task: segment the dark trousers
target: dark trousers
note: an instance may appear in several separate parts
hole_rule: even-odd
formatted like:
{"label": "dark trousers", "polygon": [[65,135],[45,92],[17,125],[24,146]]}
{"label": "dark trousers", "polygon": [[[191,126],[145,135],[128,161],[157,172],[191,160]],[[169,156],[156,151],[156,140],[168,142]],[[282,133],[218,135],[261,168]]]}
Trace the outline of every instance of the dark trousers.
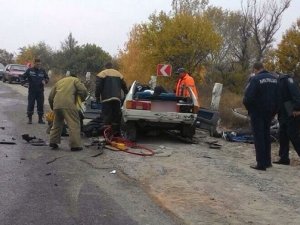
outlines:
{"label": "dark trousers", "polygon": [[284,121],[280,121],[280,131],[279,135],[280,144],[279,155],[282,160],[289,160],[289,141],[291,141],[299,157],[300,155],[300,118],[295,117],[297,118],[289,118]]}
{"label": "dark trousers", "polygon": [[271,164],[271,144],[270,131],[270,127],[272,119],[272,114],[270,113],[266,113],[262,114],[259,113],[250,115],[251,119],[251,124],[253,132],[254,138],[255,149],[256,153],[256,157],[257,165],[262,167],[266,167]]}
{"label": "dark trousers", "polygon": [[105,125],[112,125],[113,130],[117,131],[118,130],[120,126],[121,114],[121,108],[120,101],[116,100],[111,100],[113,101],[103,102],[102,105],[102,111],[103,121]]}
{"label": "dark trousers", "polygon": [[28,94],[28,99],[27,114],[28,116],[32,116],[34,114],[34,110],[35,102],[37,102],[37,112],[39,116],[43,116],[44,112],[44,92],[42,91],[29,91]]}

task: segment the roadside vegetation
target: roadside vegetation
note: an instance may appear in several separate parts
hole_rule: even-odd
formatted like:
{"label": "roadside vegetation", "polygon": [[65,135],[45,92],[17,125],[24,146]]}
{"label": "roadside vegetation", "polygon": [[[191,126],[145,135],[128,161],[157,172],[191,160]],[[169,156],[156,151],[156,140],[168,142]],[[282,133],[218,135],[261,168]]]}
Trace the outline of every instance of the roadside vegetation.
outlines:
{"label": "roadside vegetation", "polygon": [[[295,78],[300,78],[300,19],[285,32],[280,43],[276,47],[274,37],[280,26],[285,10],[289,7],[291,0],[241,0],[241,9],[237,11],[228,10],[211,5],[208,0],[173,0],[171,12],[155,12],[149,16],[148,21],[140,24],[135,24],[129,33],[128,40],[116,56],[112,56],[96,44],[89,44],[79,45],[72,33],[61,43],[61,47],[57,52],[44,42],[21,47],[19,53],[15,56],[4,49],[0,49],[0,62],[5,64],[13,62],[24,64],[32,62],[35,57],[40,57],[46,69],[52,71],[52,81],[56,80],[63,76],[67,71],[79,75],[83,80],[86,72],[91,72],[93,81],[96,74],[102,70],[106,61],[111,60],[125,76],[128,85],[136,79],[143,83],[148,83],[151,75],[156,75],[156,64],[171,64],[174,70],[180,67],[185,67],[195,79],[198,85],[202,106],[209,107],[212,87],[215,82],[222,83],[224,88],[220,108],[223,123],[229,127],[240,125],[241,121],[234,118],[230,110],[234,107],[242,107],[242,96],[244,88],[250,73],[251,64],[256,61],[263,61],[271,71],[295,74]],[[176,79],[174,76],[170,78],[159,77],[157,82],[168,90],[173,90]]]}

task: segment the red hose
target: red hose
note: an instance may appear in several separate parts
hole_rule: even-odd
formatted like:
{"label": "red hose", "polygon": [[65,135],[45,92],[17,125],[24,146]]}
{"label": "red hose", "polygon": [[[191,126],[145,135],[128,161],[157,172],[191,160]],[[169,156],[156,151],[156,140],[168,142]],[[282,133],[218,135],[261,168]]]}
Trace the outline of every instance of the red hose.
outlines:
{"label": "red hose", "polygon": [[125,150],[121,150],[127,153],[142,156],[152,156],[155,154],[154,151],[146,147],[141,145],[137,145],[136,143],[121,137],[114,137],[112,133],[112,130],[111,125],[104,130],[104,137],[107,143],[111,145],[112,142],[122,143],[125,144],[126,147],[133,148],[142,149],[146,151],[148,153],[138,153],[127,149]]}

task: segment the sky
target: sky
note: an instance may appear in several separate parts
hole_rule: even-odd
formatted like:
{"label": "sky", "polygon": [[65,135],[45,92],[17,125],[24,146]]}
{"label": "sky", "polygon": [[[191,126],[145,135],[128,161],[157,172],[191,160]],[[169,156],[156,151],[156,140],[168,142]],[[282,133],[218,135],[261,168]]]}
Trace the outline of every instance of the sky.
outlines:
{"label": "sky", "polygon": [[[126,42],[128,40],[130,31],[135,24],[139,24],[143,22],[147,22],[150,14],[161,11],[169,12],[171,9],[171,4],[172,0],[25,0],[0,0],[0,48],[16,54],[19,48],[37,43],[43,41],[55,50],[60,48],[61,42],[65,40],[70,32],[80,45],[88,43],[97,45],[113,56],[117,54],[119,49],[123,49]],[[275,37],[279,42],[282,35],[300,16],[299,12],[300,4],[300,0],[292,0],[291,6],[286,10],[282,19],[282,25]],[[241,8],[241,0],[210,0],[211,5],[222,7],[226,9],[237,10]]]}

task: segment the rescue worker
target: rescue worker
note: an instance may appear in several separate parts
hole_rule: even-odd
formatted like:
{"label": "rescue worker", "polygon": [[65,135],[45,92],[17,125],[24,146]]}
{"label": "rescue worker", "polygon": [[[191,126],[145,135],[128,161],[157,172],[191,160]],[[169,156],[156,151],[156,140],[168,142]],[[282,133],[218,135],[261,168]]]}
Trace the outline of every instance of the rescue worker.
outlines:
{"label": "rescue worker", "polygon": [[100,103],[100,97],[102,104],[102,113],[104,125],[111,125],[114,133],[119,133],[120,129],[121,111],[121,101],[122,95],[121,91],[123,91],[125,96],[128,92],[128,91],[123,75],[112,67],[112,62],[105,63],[105,69],[98,74],[96,78],[96,88],[95,93],[96,101]]}
{"label": "rescue worker", "polygon": [[244,96],[243,103],[248,111],[251,121],[252,130],[253,130],[257,164],[249,167],[258,170],[264,170],[272,166],[271,159],[271,149],[270,128],[271,122],[277,111],[278,105],[278,93],[277,78],[264,69],[263,63],[258,62],[253,65],[253,71],[255,75],[250,79],[248,84],[247,84]]}
{"label": "rescue worker", "polygon": [[39,119],[38,118],[38,123],[41,124],[46,124],[43,120],[44,110],[44,85],[48,83],[49,79],[49,78],[47,74],[44,69],[41,68],[41,63],[40,59],[36,58],[34,61],[34,66],[27,69],[23,76],[24,81],[22,82],[24,83],[28,82],[29,83],[28,92],[28,104],[27,108],[28,124],[32,124],[32,117],[34,113],[34,110],[35,102],[37,102],[37,111]]}
{"label": "rescue worker", "polygon": [[63,78],[56,83],[52,89],[49,95],[49,104],[54,113],[54,118],[53,125],[50,131],[50,144],[49,146],[53,149],[57,149],[58,145],[61,141],[61,136],[63,128],[66,121],[69,131],[69,145],[72,151],[78,151],[82,150],[81,140],[80,133],[80,118],[77,106],[76,105],[76,100],[78,97],[82,100],[84,100],[88,93],[86,88],[82,82],[75,76],[71,75]]}
{"label": "rescue worker", "polygon": [[174,73],[178,75],[179,75],[179,79],[176,85],[176,87],[175,92],[176,96],[180,96],[189,97],[190,95],[188,91],[187,87],[190,87],[195,95],[198,102],[198,94],[193,77],[190,76],[184,68],[180,68]]}
{"label": "rescue worker", "polygon": [[287,75],[279,75],[279,85],[278,83],[279,89],[279,109],[278,118],[280,126],[279,131],[279,140],[280,144],[279,153],[280,159],[274,162],[275,164],[290,165],[289,150],[289,141],[291,141],[299,157],[300,155],[300,118],[299,114],[300,108],[300,92],[298,84],[294,80],[291,76]]}

